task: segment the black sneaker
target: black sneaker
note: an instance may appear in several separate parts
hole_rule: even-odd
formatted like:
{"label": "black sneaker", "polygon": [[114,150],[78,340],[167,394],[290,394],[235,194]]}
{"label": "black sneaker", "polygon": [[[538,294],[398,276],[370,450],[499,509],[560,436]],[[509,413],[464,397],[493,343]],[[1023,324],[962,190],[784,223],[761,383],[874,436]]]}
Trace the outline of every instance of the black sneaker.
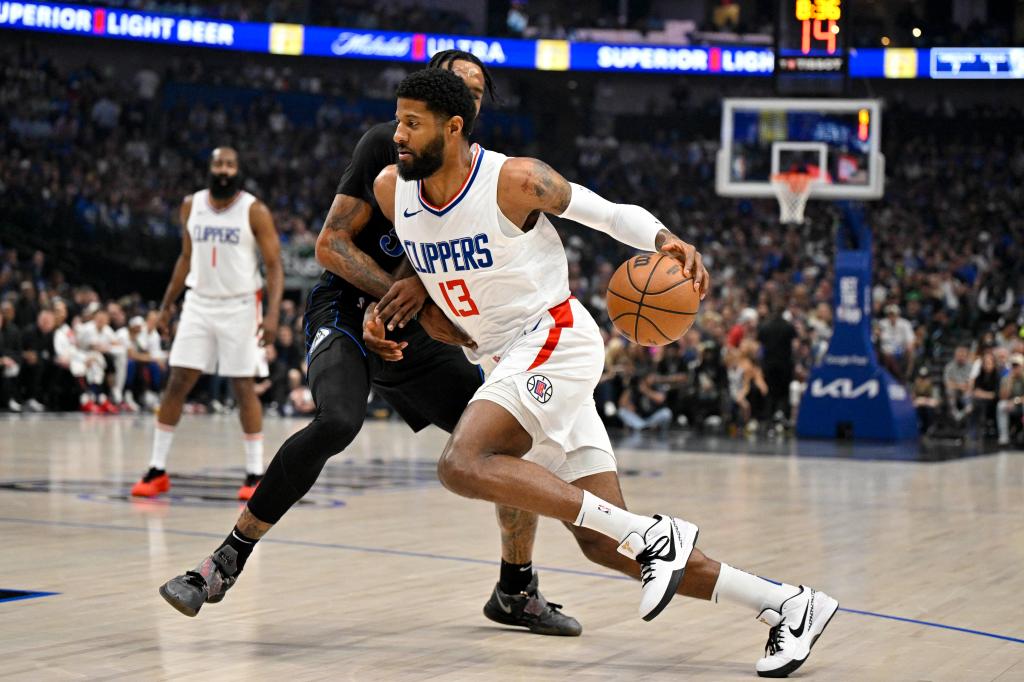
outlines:
{"label": "black sneaker", "polygon": [[237,561],[237,553],[234,548],[226,546],[220,548],[212,555],[207,557],[193,570],[176,577],[162,585],[159,590],[161,596],[172,606],[185,615],[195,617],[204,603],[216,603],[222,601],[227,591],[237,581],[237,573],[235,569]]}
{"label": "black sneaker", "polygon": [[579,636],[583,629],[576,619],[560,612],[561,605],[547,601],[538,590],[538,573],[534,571],[532,579],[525,592],[515,595],[505,594],[497,584],[483,610],[484,615],[491,620],[506,625],[526,627],[534,634],[558,636]]}

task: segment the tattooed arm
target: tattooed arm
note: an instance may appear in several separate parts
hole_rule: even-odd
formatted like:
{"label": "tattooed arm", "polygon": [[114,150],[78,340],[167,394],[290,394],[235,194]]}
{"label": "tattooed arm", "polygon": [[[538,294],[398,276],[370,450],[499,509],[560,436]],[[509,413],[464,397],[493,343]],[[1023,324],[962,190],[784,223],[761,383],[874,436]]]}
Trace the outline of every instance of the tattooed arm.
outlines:
{"label": "tattooed arm", "polygon": [[354,244],[354,239],[367,224],[372,214],[371,205],[362,200],[345,194],[337,194],[316,242],[316,257],[321,266],[378,299],[386,293],[394,280],[393,276],[384,270],[368,255]]}
{"label": "tattooed arm", "polygon": [[694,289],[699,291],[702,299],[707,294],[710,278],[699,253],[694,246],[679,239],[648,211],[638,206],[612,203],[583,187],[569,182],[545,163],[536,159],[521,157],[508,159],[502,167],[499,178],[498,198],[499,208],[506,217],[524,230],[531,229],[540,212],[553,214],[606,233],[621,242],[639,249],[658,252],[676,259],[683,265],[684,276],[693,278]]}
{"label": "tattooed arm", "polygon": [[570,185],[563,177],[542,161],[527,157],[509,158],[502,166],[499,177],[498,198],[499,207],[505,217],[524,230],[532,228],[540,211],[560,215],[568,207],[572,193]]}

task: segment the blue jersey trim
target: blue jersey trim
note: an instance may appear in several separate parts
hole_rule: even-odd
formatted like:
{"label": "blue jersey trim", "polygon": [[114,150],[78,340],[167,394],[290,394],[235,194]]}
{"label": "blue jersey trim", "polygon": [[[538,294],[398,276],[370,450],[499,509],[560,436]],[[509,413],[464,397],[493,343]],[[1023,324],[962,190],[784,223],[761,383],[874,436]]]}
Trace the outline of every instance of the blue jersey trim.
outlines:
{"label": "blue jersey trim", "polygon": [[481,168],[485,150],[481,147],[478,147],[479,151],[477,156],[476,163],[468,180],[465,186],[454,200],[441,209],[437,209],[431,206],[422,199],[422,181],[417,181],[417,197],[421,206],[430,213],[436,216],[442,216],[457,206],[468,194]]}

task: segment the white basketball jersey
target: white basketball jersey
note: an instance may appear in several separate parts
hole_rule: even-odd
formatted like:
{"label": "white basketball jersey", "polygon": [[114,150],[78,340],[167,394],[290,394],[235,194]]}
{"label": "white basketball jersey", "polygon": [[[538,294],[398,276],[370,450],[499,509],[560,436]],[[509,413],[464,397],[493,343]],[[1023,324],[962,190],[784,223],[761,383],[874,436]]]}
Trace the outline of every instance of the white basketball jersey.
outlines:
{"label": "white basketball jersey", "polygon": [[499,173],[507,157],[474,144],[472,166],[461,190],[443,207],[432,206],[423,196],[420,182],[397,180],[395,200],[395,228],[410,261],[419,274],[431,298],[450,319],[465,330],[479,344],[476,351],[466,351],[473,362],[501,354],[526,331],[550,315],[546,312],[569,298],[567,259],[560,238],[551,223],[542,215],[532,229],[525,233],[500,213],[497,200]]}
{"label": "white basketball jersey", "polygon": [[259,267],[258,247],[249,220],[250,208],[257,198],[243,190],[227,208],[217,209],[210,202],[208,189],[194,193],[187,227],[192,246],[190,268],[185,284],[199,295],[211,297],[230,297],[258,291],[263,285]]}

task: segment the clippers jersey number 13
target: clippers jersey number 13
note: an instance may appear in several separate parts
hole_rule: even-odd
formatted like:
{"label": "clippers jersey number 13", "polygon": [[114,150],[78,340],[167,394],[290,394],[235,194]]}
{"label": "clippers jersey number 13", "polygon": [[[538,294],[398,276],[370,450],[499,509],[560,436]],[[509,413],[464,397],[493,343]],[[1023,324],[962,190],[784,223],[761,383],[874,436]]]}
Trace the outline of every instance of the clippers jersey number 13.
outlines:
{"label": "clippers jersey number 13", "polygon": [[455,317],[468,317],[480,314],[477,305],[472,299],[468,290],[465,280],[461,279],[442,281],[438,285],[445,301]]}

